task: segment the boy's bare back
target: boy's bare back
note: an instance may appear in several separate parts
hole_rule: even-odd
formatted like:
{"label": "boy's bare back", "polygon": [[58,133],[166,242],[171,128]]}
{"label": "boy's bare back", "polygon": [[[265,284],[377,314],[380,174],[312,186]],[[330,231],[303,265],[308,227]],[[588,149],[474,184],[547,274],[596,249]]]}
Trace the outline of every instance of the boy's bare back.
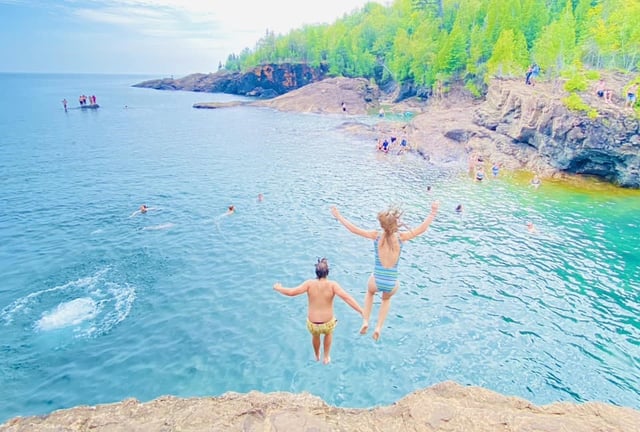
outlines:
{"label": "boy's bare back", "polygon": [[307,281],[308,309],[308,317],[311,322],[321,323],[326,322],[332,319],[334,315],[333,310],[333,303],[335,295],[335,287],[339,286],[336,282],[326,279],[313,279]]}

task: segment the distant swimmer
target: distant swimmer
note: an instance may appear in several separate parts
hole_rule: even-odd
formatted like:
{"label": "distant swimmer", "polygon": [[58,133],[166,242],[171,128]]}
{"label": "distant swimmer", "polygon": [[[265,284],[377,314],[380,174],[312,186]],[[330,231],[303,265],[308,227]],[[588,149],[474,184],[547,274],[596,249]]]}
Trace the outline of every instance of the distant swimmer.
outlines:
{"label": "distant swimmer", "polygon": [[130,216],[131,217],[135,216],[139,214],[145,214],[150,211],[153,210],[157,210],[157,209],[152,207],[148,207],[146,204],[142,204],[139,208],[139,209],[132,213]]}
{"label": "distant swimmer", "polygon": [[537,231],[537,230],[534,224],[530,221],[528,221],[527,224],[527,228],[528,232],[532,233],[536,233]]}
{"label": "distant swimmer", "polygon": [[68,102],[65,97],[62,101],[63,107],[64,107],[64,111],[67,112]]}
{"label": "distant swimmer", "polygon": [[530,183],[531,185],[532,186],[537,189],[541,184],[541,181],[537,174],[534,174],[534,176]]}
{"label": "distant swimmer", "polygon": [[235,213],[235,207],[234,205],[230,205],[227,210],[226,215],[230,215],[234,213]]}
{"label": "distant swimmer", "polygon": [[264,197],[262,193],[259,193],[257,199],[260,202],[262,202],[264,198]]}
{"label": "distant swimmer", "polygon": [[456,213],[461,214],[463,211],[463,206],[462,204],[458,204],[455,209]]}
{"label": "distant swimmer", "polygon": [[354,298],[341,287],[339,283],[328,279],[329,271],[329,266],[326,258],[319,259],[315,267],[316,279],[307,280],[295,288],[285,288],[278,282],[273,285],[274,290],[286,296],[296,296],[306,293],[308,297],[308,311],[306,323],[308,331],[312,334],[312,344],[316,361],[320,360],[321,335],[324,335],[323,346],[324,350],[323,363],[327,364],[331,362],[330,353],[334,330],[337,324],[337,320],[334,314],[334,299],[336,295],[362,316],[364,311]]}

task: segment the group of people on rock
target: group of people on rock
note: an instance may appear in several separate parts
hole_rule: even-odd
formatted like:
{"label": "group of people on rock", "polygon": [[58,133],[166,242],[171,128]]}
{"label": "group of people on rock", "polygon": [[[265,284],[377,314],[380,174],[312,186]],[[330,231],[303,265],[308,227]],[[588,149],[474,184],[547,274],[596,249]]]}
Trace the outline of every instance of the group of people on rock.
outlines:
{"label": "group of people on rock", "polygon": [[[607,86],[604,79],[600,79],[596,88],[596,95],[604,100],[604,102],[609,104],[613,104],[612,98],[614,93],[613,89]],[[626,88],[625,103],[625,108],[634,108],[637,101],[637,94],[639,85],[638,82],[633,82],[630,86]]]}
{"label": "group of people on rock", "polygon": [[378,139],[376,146],[377,151],[385,153],[401,154],[409,150],[409,145],[407,137],[403,137],[399,141],[397,137],[392,135],[393,136]]}
{"label": "group of people on rock", "polygon": [[[474,176],[474,181],[478,182],[482,182],[486,179],[484,166],[484,160],[483,156],[475,153],[471,153],[469,159],[469,169],[473,172]],[[491,170],[493,177],[498,177],[501,167],[499,163],[495,162],[492,165]]]}
{"label": "group of people on rock", "polygon": [[94,105],[97,103],[96,100],[96,96],[94,95],[88,96],[84,95],[80,95],[79,98],[79,104],[82,106],[89,104],[87,105]]}

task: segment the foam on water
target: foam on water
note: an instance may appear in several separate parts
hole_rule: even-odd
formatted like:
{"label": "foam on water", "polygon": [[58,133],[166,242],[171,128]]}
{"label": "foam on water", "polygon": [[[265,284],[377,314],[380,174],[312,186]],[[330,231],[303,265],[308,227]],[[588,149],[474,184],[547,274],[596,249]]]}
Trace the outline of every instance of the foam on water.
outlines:
{"label": "foam on water", "polygon": [[99,312],[96,302],[93,299],[84,297],[72,300],[68,302],[60,304],[53,310],[45,312],[42,317],[34,324],[38,330],[47,331],[77,325],[87,320],[95,317]]}
{"label": "foam on water", "polygon": [[[6,327],[11,325],[17,328],[32,328],[34,332],[44,332],[66,328],[71,328],[75,337],[90,337],[106,333],[128,316],[135,299],[135,289],[128,285],[121,286],[107,280],[109,269],[102,269],[93,275],[68,282],[62,285],[37,291],[16,300],[0,312],[0,320]],[[27,322],[31,322],[31,326],[25,326]]]}

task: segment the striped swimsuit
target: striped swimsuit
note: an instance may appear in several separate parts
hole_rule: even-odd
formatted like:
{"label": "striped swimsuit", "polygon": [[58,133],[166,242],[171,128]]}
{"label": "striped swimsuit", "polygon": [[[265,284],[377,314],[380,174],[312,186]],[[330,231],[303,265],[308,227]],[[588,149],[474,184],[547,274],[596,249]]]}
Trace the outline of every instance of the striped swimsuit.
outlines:
{"label": "striped swimsuit", "polygon": [[[398,260],[392,268],[385,268],[382,264],[379,257],[379,248],[378,248],[380,236],[378,236],[374,241],[375,261],[375,265],[373,274],[376,286],[381,292],[391,292],[396,286],[398,278],[398,271],[399,255]],[[398,239],[400,247],[400,253],[402,250],[402,243],[398,234]]]}

